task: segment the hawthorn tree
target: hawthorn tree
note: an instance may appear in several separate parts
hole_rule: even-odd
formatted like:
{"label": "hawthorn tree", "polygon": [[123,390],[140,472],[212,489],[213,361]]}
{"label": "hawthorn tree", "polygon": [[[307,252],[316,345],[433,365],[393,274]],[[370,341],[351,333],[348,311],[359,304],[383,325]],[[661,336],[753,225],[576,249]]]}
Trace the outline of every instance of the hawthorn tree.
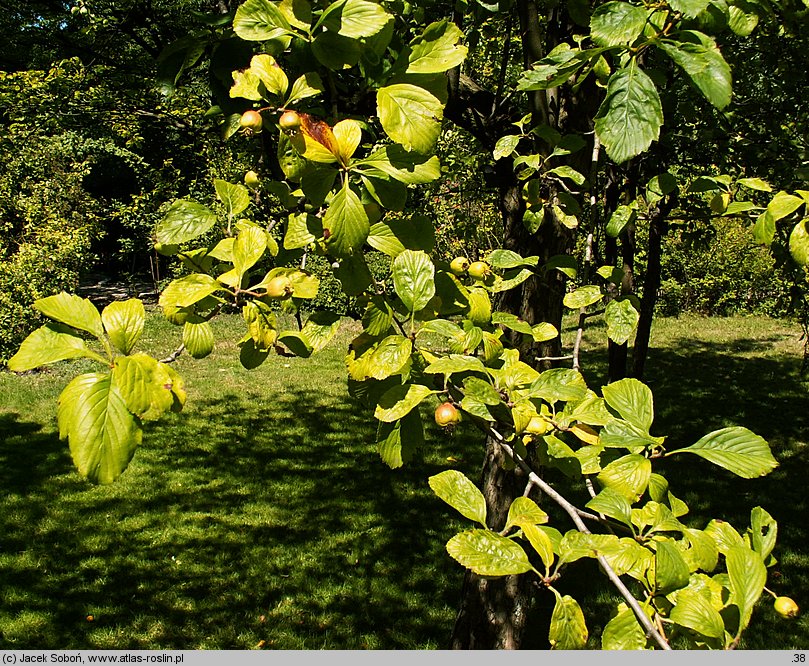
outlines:
{"label": "hawthorn tree", "polygon": [[[579,603],[559,584],[581,558],[595,559],[618,593],[613,615],[600,637],[604,649],[737,646],[765,587],[778,525],[762,507],[752,507],[749,525],[738,529],[717,518],[701,528],[687,523],[688,508],[655,464],[666,457],[696,456],[747,479],[766,474],[778,465],[764,439],[742,426],[723,428],[686,447],[653,433],[654,408],[651,390],[637,378],[622,378],[594,391],[583,377],[578,343],[570,359],[562,358],[559,332],[565,307],[579,313],[581,327],[602,303],[609,339],[624,345],[647,312],[632,292],[628,251],[623,264],[599,261],[597,237],[617,238],[630,247],[632,224],[662,219],[683,195],[727,190],[734,183],[723,176],[688,183],[681,175],[636,162],[662,137],[666,85],[683,78],[715,109],[731,102],[731,73],[704,16],[721,12],[740,35],[767,7],[747,1],[729,5],[701,0],[638,4],[615,0],[594,6],[574,1],[546,7],[532,0],[458,6],[450,16],[438,14],[440,7],[352,0],[310,5],[309,0],[251,0],[163,52],[163,72],[174,85],[208,53],[215,116],[226,139],[262,141],[264,157],[244,183],[215,180],[216,205],[185,199],[174,202],[155,230],[156,249],[181,260],[188,273],[170,283],[159,297],[165,316],[183,329],[183,352],[202,359],[215,345],[209,321],[227,305],[239,308],[246,324],[239,357],[246,368],[258,367],[271,353],[311,356],[329,343],[340,325],[339,315],[306,307],[318,293],[319,281],[306,267],[310,255],[326,256],[345,293],[362,303],[362,331],[351,343],[346,360],[349,394],[366,404],[377,420],[379,456],[393,469],[406,463],[424,440],[423,418],[437,402],[436,421],[447,428],[463,417],[479,427],[486,443],[480,488],[456,469],[429,478],[433,491],[475,525],[451,538],[446,549],[467,571],[453,648],[519,648],[534,594],[550,594],[556,602],[547,635],[552,647],[570,649],[587,646],[588,629]],[[38,301],[35,308],[54,321],[27,338],[8,366],[18,372],[67,358],[97,359],[103,371],[77,376],[60,396],[57,420],[80,473],[94,483],[111,483],[125,470],[141,439],[141,422],[183,407],[186,392],[170,361],[134,351],[144,326],[144,307],[138,300],[114,303],[100,312],[83,299],[64,293]],[[434,256],[433,222],[407,208],[412,190],[442,177],[435,147],[445,119],[466,130],[492,155],[504,241],[484,258],[443,261]],[[738,202],[737,212],[758,211],[757,238],[766,243],[789,224],[792,256],[800,267],[808,263],[809,236],[803,217],[809,194],[780,192],[765,202]],[[465,41],[477,42],[488,25],[502,31],[502,60],[479,81]],[[390,279],[375,278],[365,258],[370,247],[390,258]],[[255,220],[255,199],[272,196],[278,213]],[[779,597],[777,609],[794,615],[794,604]],[[750,179],[742,184],[762,193],[768,188]]]}

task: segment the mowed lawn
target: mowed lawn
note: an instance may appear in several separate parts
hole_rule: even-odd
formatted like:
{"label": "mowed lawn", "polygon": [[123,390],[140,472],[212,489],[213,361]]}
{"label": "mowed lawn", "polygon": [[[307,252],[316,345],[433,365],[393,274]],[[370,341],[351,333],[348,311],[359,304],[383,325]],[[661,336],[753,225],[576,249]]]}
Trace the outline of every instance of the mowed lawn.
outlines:
{"label": "mowed lawn", "polygon": [[[452,466],[477,479],[482,443],[479,435],[463,424],[451,435],[431,425],[425,450],[403,469],[389,470],[375,451],[376,428],[370,411],[347,397],[343,356],[352,332],[348,326],[327,350],[308,360],[273,356],[257,370],[245,371],[238,362],[239,318],[226,316],[215,323],[218,343],[214,354],[200,362],[182,356],[175,366],[186,380],[189,397],[185,411],[145,426],[144,441],[128,470],[115,485],[95,488],[79,478],[55,427],[56,396],[75,373],[92,367],[70,362],[22,376],[0,373],[0,648],[231,649],[430,649],[446,647],[459,599],[462,570],[443,550],[446,540],[469,524],[431,494],[426,477]],[[803,484],[809,428],[807,386],[798,376],[803,347],[798,326],[761,318],[705,319],[659,320],[654,329],[647,379],[655,394],[657,417],[652,433],[669,436],[670,447],[690,444],[708,431],[731,423],[748,426],[769,440],[781,465],[771,476],[747,482],[698,460],[670,459],[661,464],[675,492],[692,506],[691,524],[701,528],[710,517],[723,517],[744,528],[752,506],[763,505],[780,523],[777,564],[767,585],[809,607],[809,529]],[[760,649],[805,649],[809,643],[809,627],[804,615],[787,623],[776,616],[765,599],[756,610],[744,647]],[[595,571],[572,567],[567,584],[593,615],[589,628],[595,639],[608,614],[611,592],[592,583]],[[152,316],[140,348],[165,356],[179,344],[180,330]],[[595,388],[604,376],[602,330],[592,328],[585,338],[585,374]],[[543,647],[546,636],[529,635],[528,647]]]}

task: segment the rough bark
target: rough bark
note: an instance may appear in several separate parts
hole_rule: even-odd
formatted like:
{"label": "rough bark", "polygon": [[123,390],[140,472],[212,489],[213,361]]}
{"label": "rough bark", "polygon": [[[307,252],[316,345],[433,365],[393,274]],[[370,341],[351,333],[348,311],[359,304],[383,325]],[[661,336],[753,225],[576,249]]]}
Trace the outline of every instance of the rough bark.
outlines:
{"label": "rough bark", "polygon": [[[464,578],[461,604],[454,628],[450,648],[455,649],[520,649],[532,597],[532,587],[527,575],[485,579],[467,570]],[[505,456],[497,443],[490,438],[486,443],[486,450],[482,472],[482,491],[486,500],[489,526],[498,531],[504,527],[512,499],[522,494],[527,480],[519,469],[507,470]]]}

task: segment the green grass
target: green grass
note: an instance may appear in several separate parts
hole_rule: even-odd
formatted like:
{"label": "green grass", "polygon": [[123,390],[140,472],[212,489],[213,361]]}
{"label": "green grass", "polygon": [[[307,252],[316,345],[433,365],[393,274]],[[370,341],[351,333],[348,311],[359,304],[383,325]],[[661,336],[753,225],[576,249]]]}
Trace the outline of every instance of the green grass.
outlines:
{"label": "green grass", "polygon": [[[261,646],[282,649],[425,649],[446,647],[459,598],[462,571],[443,551],[447,538],[468,525],[432,495],[425,478],[451,465],[477,478],[481,439],[463,426],[451,436],[430,428],[428,448],[404,469],[389,471],[374,450],[375,427],[369,411],[347,398],[343,355],[351,331],[345,331],[327,350],[308,360],[271,356],[262,367],[249,372],[240,367],[235,343],[241,327],[234,317],[216,322],[219,345],[212,356],[200,362],[182,356],[176,367],[186,380],[190,399],[184,412],[146,426],[143,444],[118,484],[95,488],[76,476],[66,445],[58,440],[54,418],[56,396],[83,364],[70,363],[22,376],[0,375],[0,648],[243,649]],[[809,550],[802,476],[809,430],[806,387],[797,376],[802,348],[797,327],[763,318],[683,319],[659,321],[654,330],[647,379],[655,394],[657,418],[652,432],[667,436],[670,447],[690,444],[707,431],[732,423],[748,426],[769,440],[781,465],[771,476],[747,482],[694,460],[662,461],[676,493],[690,504],[695,527],[715,516],[746,526],[752,506],[763,505],[779,522],[778,564],[767,585],[809,609]],[[755,613],[744,647],[760,649],[806,649],[809,631],[805,616],[785,623],[763,602]],[[593,582],[597,571],[574,566],[564,584],[581,596],[592,614],[591,633],[597,637],[613,596]],[[153,317],[141,347],[165,355],[179,344],[179,330]],[[591,329],[585,339],[584,371],[593,386],[605,376],[599,330]],[[551,599],[541,597],[537,614],[546,617]],[[544,636],[529,636],[529,646],[542,647]]]}

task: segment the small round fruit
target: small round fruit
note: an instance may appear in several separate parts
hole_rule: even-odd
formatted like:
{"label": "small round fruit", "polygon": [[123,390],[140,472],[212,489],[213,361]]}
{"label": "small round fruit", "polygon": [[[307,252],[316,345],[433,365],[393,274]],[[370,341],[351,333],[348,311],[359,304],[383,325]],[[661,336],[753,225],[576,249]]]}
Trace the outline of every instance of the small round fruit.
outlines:
{"label": "small round fruit", "polygon": [[795,601],[789,597],[783,596],[778,596],[774,602],[774,609],[779,615],[785,618],[793,618],[797,616],[799,611],[799,608]]}
{"label": "small round fruit", "polygon": [[292,110],[287,110],[279,117],[279,125],[284,131],[293,132],[299,129],[301,125],[301,118],[299,114]]}
{"label": "small round fruit", "polygon": [[486,263],[481,261],[471,262],[468,268],[468,273],[470,277],[480,280],[488,276],[491,272],[489,265]]}
{"label": "small round fruit", "polygon": [[439,426],[444,427],[455,425],[460,421],[461,415],[457,408],[452,404],[448,402],[444,402],[437,407],[434,415],[435,421]]}
{"label": "small round fruit", "polygon": [[253,110],[247,110],[242,115],[239,122],[241,128],[245,130],[248,133],[256,133],[261,131],[263,124],[263,120],[261,114]]}
{"label": "small round fruit", "polygon": [[727,209],[730,202],[730,194],[726,192],[721,192],[713,196],[709,204],[710,209],[716,214],[719,215],[723,214]]}
{"label": "small round fruit", "polygon": [[247,187],[251,189],[257,189],[260,184],[260,179],[258,175],[255,171],[251,170],[246,173],[244,178],[244,182]]}
{"label": "small round fruit", "polygon": [[280,299],[288,297],[293,291],[289,278],[285,276],[276,276],[269,281],[266,288],[266,295],[271,298]]}
{"label": "small round fruit", "polygon": [[450,266],[450,270],[454,275],[459,276],[464,274],[468,270],[470,266],[470,262],[464,257],[456,257],[451,261]]}

